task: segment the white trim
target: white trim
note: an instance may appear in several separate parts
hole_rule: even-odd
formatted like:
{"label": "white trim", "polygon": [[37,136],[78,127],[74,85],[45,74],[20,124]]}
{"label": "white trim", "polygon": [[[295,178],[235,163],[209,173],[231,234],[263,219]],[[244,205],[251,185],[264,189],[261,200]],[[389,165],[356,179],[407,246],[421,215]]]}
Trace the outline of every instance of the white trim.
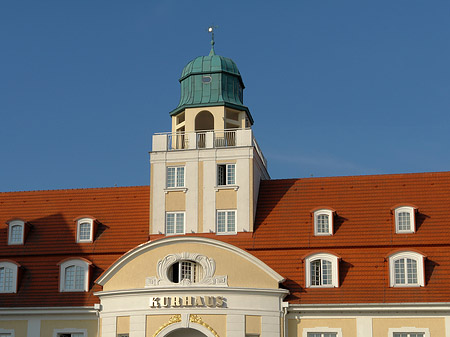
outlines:
{"label": "white trim", "polygon": [[280,283],[285,281],[285,279],[266,264],[259,259],[247,252],[237,247],[227,243],[209,238],[195,237],[181,237],[168,237],[153,241],[146,242],[127,252],[110,266],[96,281],[96,284],[103,285],[119,270],[130,261],[141,254],[156,248],[160,246],[164,246],[175,243],[193,243],[209,245],[215,247],[224,249],[239,255],[263,270]]}
{"label": "white trim", "polygon": [[393,334],[396,333],[424,333],[424,337],[430,337],[430,333],[428,328],[424,328],[408,327],[403,327],[399,328],[389,328],[388,333],[388,337],[393,337]]}
{"label": "white trim", "polygon": [[[7,291],[4,290],[4,286],[3,284],[3,289],[0,288],[0,293],[17,293],[18,273],[18,266],[15,264],[10,262],[4,261],[0,261],[0,268],[5,268],[5,272],[7,268],[12,270],[12,286],[11,290]],[[4,280],[3,282],[7,281],[6,280],[6,272],[5,274]]]}
{"label": "white trim", "polygon": [[6,308],[0,308],[0,320],[7,315],[18,315],[22,316],[27,315],[52,315],[57,314],[55,315],[65,314],[76,315],[93,314],[95,315],[98,311],[92,306],[90,307],[53,307],[49,308],[37,307],[28,307]]}
{"label": "white trim", "polygon": [[6,329],[0,328],[0,333],[6,334],[10,334],[10,337],[15,337],[15,330],[13,329]]}
{"label": "white trim", "polygon": [[88,337],[87,330],[88,329],[77,329],[65,328],[63,329],[54,329],[53,332],[53,336],[51,337],[58,337],[58,334],[62,334],[77,333],[83,333],[84,337]]}
{"label": "white trim", "polygon": [[[235,209],[220,209],[216,210],[216,234],[222,235],[237,234],[237,210]],[[224,212],[225,214],[225,231],[223,231],[219,232],[218,227],[218,218],[219,212]],[[229,212],[233,212],[234,214],[234,231],[228,231],[228,214]]]}
{"label": "white trim", "polygon": [[[311,288],[323,288],[338,287],[339,285],[338,261],[338,257],[334,255],[327,253],[318,253],[316,254],[311,254],[305,258],[305,283],[306,287]],[[314,260],[318,260],[331,262],[332,266],[332,281],[330,285],[311,285],[311,262],[316,261]],[[321,269],[321,277],[323,271]]]}
{"label": "white trim", "polygon": [[313,328],[303,328],[303,330],[302,337],[307,337],[307,335],[309,332],[316,333],[336,333],[337,335],[337,337],[342,337],[342,329],[340,328],[336,328],[320,327],[317,327]]}
{"label": "white trim", "polygon": [[434,303],[427,302],[423,303],[411,302],[413,303],[361,303],[325,304],[289,304],[289,314],[293,315],[310,313],[315,314],[336,313],[336,314],[360,312],[363,313],[375,313],[382,312],[392,316],[392,313],[430,313],[434,314],[441,311],[444,316],[450,311],[450,302]]}
{"label": "white trim", "polygon": [[[78,243],[93,242],[94,232],[94,220],[90,218],[83,218],[77,220],[77,241]],[[90,225],[90,235],[89,239],[80,239],[80,228],[81,224],[85,224],[86,223]]]}
{"label": "white trim", "polygon": [[[89,263],[85,261],[78,259],[70,259],[60,264],[60,292],[84,292],[89,290]],[[84,276],[84,284],[82,289],[65,289],[65,269],[72,266],[79,267],[83,268]]]}
{"label": "white trim", "polygon": [[[314,235],[317,236],[329,236],[333,235],[334,231],[333,230],[334,225],[333,216],[333,211],[329,209],[319,209],[314,212]],[[327,215],[328,217],[328,232],[319,232],[318,229],[318,217],[321,215]]]}
{"label": "white trim", "polygon": [[189,287],[170,287],[164,286],[158,287],[120,290],[104,291],[95,292],[94,295],[99,297],[104,296],[103,297],[121,295],[140,295],[147,294],[151,295],[156,294],[186,294],[187,291],[197,291],[206,294],[217,294],[219,288],[221,293],[229,293],[233,294],[238,293],[256,295],[275,295],[283,297],[290,293],[287,289],[253,288],[249,288],[219,287],[221,288],[202,285],[198,286],[192,285]]}
{"label": "white trim", "polygon": [[[25,229],[25,225],[24,221],[20,220],[14,220],[8,223],[8,245],[23,245],[24,243]],[[12,241],[12,228],[16,226],[21,227],[21,240],[19,241]]]}
{"label": "white trim", "polygon": [[[176,235],[185,234],[186,230],[186,216],[185,211],[173,211],[169,212],[166,212],[165,217],[165,235],[169,235],[168,236],[172,235]],[[167,219],[169,214],[173,214],[175,215],[174,220],[174,232],[172,233],[168,233],[167,226]],[[183,228],[182,232],[177,232],[177,219],[180,215],[181,213],[183,216]]]}
{"label": "white trim", "polygon": [[[424,258],[426,257],[416,252],[408,251],[402,251],[389,256],[389,271],[390,287],[421,287],[425,286],[424,275]],[[399,259],[411,259],[416,261],[417,267],[417,283],[407,284],[409,283],[401,284],[395,284],[395,264],[394,262]],[[407,283],[407,274],[405,271],[405,280]]]}
{"label": "white trim", "polygon": [[[397,234],[414,233],[415,233],[416,228],[415,221],[415,214],[416,210],[414,207],[410,206],[400,206],[402,207],[397,207],[394,211],[395,230]],[[410,216],[410,229],[408,230],[400,230],[399,227],[399,214],[404,212],[409,214]]]}

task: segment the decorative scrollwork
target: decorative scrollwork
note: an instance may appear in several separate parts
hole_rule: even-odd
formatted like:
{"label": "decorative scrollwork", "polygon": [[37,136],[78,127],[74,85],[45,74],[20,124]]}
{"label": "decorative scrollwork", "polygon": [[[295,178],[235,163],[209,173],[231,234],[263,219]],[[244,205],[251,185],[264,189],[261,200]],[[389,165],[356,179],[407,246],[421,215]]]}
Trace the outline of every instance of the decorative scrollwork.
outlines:
{"label": "decorative scrollwork", "polygon": [[156,337],[163,329],[172,324],[181,322],[182,320],[180,313],[175,315],[171,316],[168,321],[158,328],[155,333],[154,333],[152,337]]}
{"label": "decorative scrollwork", "polygon": [[190,315],[189,320],[192,323],[200,324],[201,325],[208,329],[215,337],[219,337],[218,333],[208,324],[202,320],[202,318],[198,315]]}

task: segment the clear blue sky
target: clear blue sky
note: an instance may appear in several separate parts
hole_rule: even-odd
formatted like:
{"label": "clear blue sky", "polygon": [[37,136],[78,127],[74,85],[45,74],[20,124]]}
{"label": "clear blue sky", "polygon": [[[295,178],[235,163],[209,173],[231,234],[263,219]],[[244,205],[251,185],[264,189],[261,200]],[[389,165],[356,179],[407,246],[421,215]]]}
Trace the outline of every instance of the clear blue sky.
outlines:
{"label": "clear blue sky", "polygon": [[35,0],[24,1],[2,0],[0,4],[0,191],[141,185],[149,184],[149,155],[152,134],[170,130],[169,113],[178,103],[180,93],[178,79],[185,64],[197,56],[208,54],[210,36],[205,30],[212,22],[220,27],[216,30],[216,52],[237,62],[245,84],[244,101],[255,119],[254,130],[258,141],[269,162],[269,171],[273,178],[398,173],[450,170],[450,0],[387,0],[211,1],[197,0],[193,1]]}

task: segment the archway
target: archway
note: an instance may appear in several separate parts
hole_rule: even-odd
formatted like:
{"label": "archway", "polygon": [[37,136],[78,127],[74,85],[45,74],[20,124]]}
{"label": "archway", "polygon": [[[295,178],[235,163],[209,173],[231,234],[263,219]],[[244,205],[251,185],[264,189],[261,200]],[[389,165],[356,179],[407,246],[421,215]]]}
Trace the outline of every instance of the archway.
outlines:
{"label": "archway", "polygon": [[206,337],[206,335],[199,331],[191,328],[180,328],[178,329],[173,331],[166,335],[166,337]]}
{"label": "archway", "polygon": [[196,134],[197,141],[196,141],[198,149],[199,148],[205,148],[206,144],[206,130],[213,130],[214,128],[214,116],[208,111],[205,110],[198,113],[195,118],[195,128],[197,135]]}
{"label": "archway", "polygon": [[195,130],[197,131],[212,130],[214,129],[214,116],[208,111],[205,110],[198,113],[195,118]]}

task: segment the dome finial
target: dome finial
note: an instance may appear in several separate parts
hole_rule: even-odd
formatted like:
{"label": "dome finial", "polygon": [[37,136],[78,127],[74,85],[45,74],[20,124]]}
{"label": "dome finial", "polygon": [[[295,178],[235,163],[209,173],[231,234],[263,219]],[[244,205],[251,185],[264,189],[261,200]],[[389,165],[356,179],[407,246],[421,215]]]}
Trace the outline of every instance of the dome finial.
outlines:
{"label": "dome finial", "polygon": [[214,30],[219,27],[217,26],[212,25],[208,27],[208,32],[211,33],[211,50],[209,56],[215,55],[214,46],[215,43],[214,38]]}

